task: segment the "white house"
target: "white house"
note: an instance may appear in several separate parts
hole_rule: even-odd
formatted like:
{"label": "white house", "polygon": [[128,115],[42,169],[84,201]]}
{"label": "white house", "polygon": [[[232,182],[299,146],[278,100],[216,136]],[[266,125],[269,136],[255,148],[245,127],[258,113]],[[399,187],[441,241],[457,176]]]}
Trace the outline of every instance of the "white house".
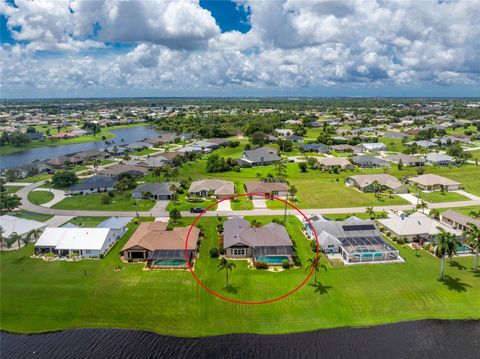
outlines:
{"label": "white house", "polygon": [[97,225],[97,228],[109,228],[114,234],[116,239],[120,239],[123,234],[127,231],[127,227],[126,226],[132,219],[132,217],[111,217]]}
{"label": "white house", "polygon": [[387,148],[385,144],[381,143],[362,143],[357,146],[357,147],[360,151],[365,152],[378,152],[387,150]]}
{"label": "white house", "polygon": [[0,216],[0,226],[3,230],[2,236],[6,238],[10,236],[12,233],[16,233],[22,238],[26,237],[30,231],[35,230],[43,230],[47,225],[47,223],[38,221],[21,218],[9,215]]}
{"label": "white house", "polygon": [[116,232],[108,228],[46,228],[38,240],[35,245],[36,252],[43,253],[51,252],[61,256],[66,256],[70,255],[74,252],[83,257],[88,258],[95,258],[106,253],[113,245],[117,241]]}

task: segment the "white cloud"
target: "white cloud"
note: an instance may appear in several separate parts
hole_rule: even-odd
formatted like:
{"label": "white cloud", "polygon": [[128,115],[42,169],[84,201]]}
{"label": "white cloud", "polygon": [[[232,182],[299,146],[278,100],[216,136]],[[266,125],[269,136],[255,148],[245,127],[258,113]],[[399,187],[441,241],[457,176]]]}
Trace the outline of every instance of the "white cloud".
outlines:
{"label": "white cloud", "polygon": [[[177,93],[194,89],[208,94],[210,90],[233,87],[251,89],[272,88],[285,89],[355,84],[399,86],[421,84],[480,86],[480,6],[474,0],[439,2],[435,0],[415,1],[379,1],[373,0],[341,2],[337,1],[238,1],[250,10],[251,30],[245,34],[235,31],[221,33],[210,12],[201,8],[198,1],[71,0],[37,1],[16,0],[17,9],[4,4],[0,9],[8,18],[8,24],[17,40],[27,40],[27,45],[4,46],[2,50],[2,86],[4,91],[31,87],[45,89],[55,86],[66,91],[82,88],[135,89],[160,89]],[[106,47],[105,42],[123,42],[136,43],[134,48],[123,53],[109,49],[98,49],[93,54],[86,49]],[[61,55],[53,58],[36,55],[41,50],[55,50]]]}

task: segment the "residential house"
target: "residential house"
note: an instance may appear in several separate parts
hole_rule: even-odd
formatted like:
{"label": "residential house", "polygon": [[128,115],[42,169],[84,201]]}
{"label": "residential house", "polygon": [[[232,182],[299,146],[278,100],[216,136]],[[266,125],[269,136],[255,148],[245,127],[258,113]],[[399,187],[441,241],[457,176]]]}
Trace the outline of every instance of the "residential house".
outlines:
{"label": "residential house", "polygon": [[345,170],[353,169],[355,167],[354,166],[348,159],[340,157],[317,157],[319,158],[315,158],[321,168],[329,170],[336,168],[339,168]]}
{"label": "residential house", "polygon": [[434,165],[443,166],[447,166],[455,164],[455,160],[454,158],[444,154],[436,153],[429,153],[426,158],[426,162]]}
{"label": "residential house", "polygon": [[[290,262],[295,255],[292,242],[284,226],[274,223],[270,223],[260,227],[252,227],[249,222],[241,218],[235,217],[224,222],[223,227],[223,244],[225,252],[225,256],[229,258],[248,258],[253,257],[254,261],[259,262],[265,262],[273,264],[269,258],[276,259],[279,257],[286,259]],[[281,261],[274,261],[274,264],[281,265]]]}
{"label": "residential house", "polygon": [[425,160],[421,158],[415,156],[404,154],[396,154],[385,157],[385,160],[398,164],[401,161],[404,166],[409,167],[418,166],[422,166],[425,164]]}
{"label": "residential house", "polygon": [[139,141],[140,142],[136,142],[123,146],[125,147],[129,150],[127,151],[140,151],[145,149],[149,149],[153,148],[153,145],[151,144],[152,143]]}
{"label": "residential house", "polygon": [[364,192],[375,192],[375,183],[379,184],[379,191],[387,190],[391,190],[395,193],[408,193],[407,187],[403,184],[396,178],[390,175],[386,174],[369,174],[367,175],[356,175],[348,177],[346,180],[347,185],[355,187]]}
{"label": "residential house", "polygon": [[128,230],[127,225],[132,219],[132,217],[111,217],[97,225],[97,228],[109,228],[116,239],[120,239],[127,231]]}
{"label": "residential house", "polygon": [[376,152],[385,151],[387,148],[385,144],[383,143],[362,143],[356,146],[357,149],[362,152]]}
{"label": "residential house", "polygon": [[[130,261],[134,260],[147,261],[147,265],[152,268],[185,268],[187,257],[190,264],[195,257],[198,246],[200,231],[197,227],[193,227],[190,231],[190,227],[176,227],[168,231],[166,222],[142,222],[121,250],[123,259]],[[188,240],[185,244],[185,242],[188,234]]]}
{"label": "residential house", "polygon": [[408,178],[408,182],[412,184],[416,184],[421,190],[432,191],[436,191],[441,190],[448,191],[457,190],[461,188],[461,183],[451,180],[445,177],[434,174],[426,174],[415,177]]}
{"label": "residential house", "polygon": [[26,135],[30,140],[38,140],[43,139],[44,136],[42,132],[38,132],[34,131],[36,132],[27,132]]}
{"label": "residential house", "polygon": [[189,188],[189,194],[201,197],[205,197],[214,196],[219,199],[230,197],[234,195],[235,193],[234,183],[232,181],[228,181],[216,179],[206,179],[192,182]]}
{"label": "residential house", "polygon": [[399,262],[403,261],[399,255],[399,251],[383,239],[381,233],[374,221],[366,220],[361,220],[355,217],[342,221],[329,221],[320,216],[314,216],[303,222],[305,233],[310,240],[315,240],[315,234],[317,235],[319,248],[322,252],[331,255],[340,254],[343,261],[346,265],[363,263],[388,262]]}
{"label": "residential house", "polygon": [[95,176],[87,178],[80,183],[71,186],[67,193],[71,195],[80,195],[113,191],[115,185],[118,181],[117,177],[112,177],[99,175],[95,175]]}
{"label": "residential house", "polygon": [[252,150],[247,150],[242,153],[242,158],[238,160],[240,166],[264,166],[273,164],[281,160],[281,157],[277,154],[277,150],[273,148],[269,147],[262,147]]}
{"label": "residential house", "polygon": [[156,200],[170,200],[176,191],[172,191],[173,186],[178,190],[181,185],[179,182],[170,182],[156,183],[152,182],[138,185],[131,193],[133,199],[138,199],[145,198],[145,197]]}
{"label": "residential house", "polygon": [[116,164],[114,165],[99,171],[98,172],[99,175],[113,177],[118,177],[127,174],[131,175],[133,177],[139,177],[144,176],[148,173],[148,169],[144,167],[131,165],[121,164]]}
{"label": "residential house", "polygon": [[286,137],[285,139],[293,142],[294,143],[302,143],[304,142],[304,138],[301,136],[299,136],[294,134]]}
{"label": "residential house", "polygon": [[9,215],[0,216],[0,226],[3,230],[2,234],[3,238],[7,238],[13,233],[17,233],[22,239],[27,237],[29,233],[33,230],[42,230],[47,227],[47,223],[33,220],[26,219]]}
{"label": "residential house", "polygon": [[472,224],[480,228],[480,219],[475,219],[460,213],[452,209],[448,209],[440,215],[440,221],[455,229],[457,229],[463,232],[470,230]]}
{"label": "residential house", "polygon": [[311,152],[318,153],[327,154],[329,151],[328,147],[323,144],[319,143],[308,143],[301,146],[304,150],[306,152]]}
{"label": "residential house", "polygon": [[294,132],[293,130],[289,129],[275,129],[274,132],[279,136],[285,138],[293,134]]}
{"label": "residential house", "polygon": [[368,155],[360,155],[350,158],[351,162],[356,165],[363,168],[388,167],[390,163],[382,159]]}
{"label": "residential house", "polygon": [[330,150],[333,151],[340,153],[353,153],[354,149],[355,149],[353,146],[344,144],[339,144],[341,145],[332,145],[330,146]]}
{"label": "residential house", "polygon": [[70,256],[75,254],[87,258],[97,258],[107,253],[110,248],[114,245],[117,239],[116,233],[108,228],[69,228],[62,227],[58,228],[46,228],[35,244],[35,249],[37,253],[54,253],[60,256]]}
{"label": "residential house", "polygon": [[402,140],[409,137],[409,135],[405,133],[401,132],[393,131],[388,131],[387,133],[386,131],[382,137],[390,139],[393,139]]}
{"label": "residential house", "polygon": [[95,149],[91,149],[93,150],[88,150],[80,152],[75,154],[75,157],[80,159],[83,162],[94,160],[100,160],[110,156],[104,151],[97,150]]}
{"label": "residential house", "polygon": [[439,228],[444,230],[457,236],[461,236],[461,231],[453,229],[450,227],[420,212],[416,212],[409,215],[399,214],[401,215],[392,214],[386,219],[380,219],[378,220],[386,229],[399,238],[403,239],[410,242],[414,241],[415,242],[430,241],[432,237],[437,235],[440,231]]}
{"label": "residential house", "polygon": [[419,141],[412,141],[405,143],[405,146],[411,146],[414,144],[415,144],[419,147],[421,147],[427,149],[431,148],[438,147],[438,144],[434,142],[425,140],[421,140]]}
{"label": "residential house", "polygon": [[282,197],[286,197],[288,194],[288,184],[281,182],[271,182],[255,181],[250,182],[246,182],[245,187],[246,193],[251,195],[256,194],[265,195],[263,196],[256,196],[259,197],[269,196]]}

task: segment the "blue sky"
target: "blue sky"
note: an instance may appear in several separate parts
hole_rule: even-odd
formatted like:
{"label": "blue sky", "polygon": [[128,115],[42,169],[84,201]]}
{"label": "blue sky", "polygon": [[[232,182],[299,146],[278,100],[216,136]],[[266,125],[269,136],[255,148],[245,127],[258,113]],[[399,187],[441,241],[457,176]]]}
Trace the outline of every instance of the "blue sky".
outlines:
{"label": "blue sky", "polygon": [[78,0],[69,4],[68,0],[16,1],[9,0],[0,6],[1,54],[1,98],[49,97],[158,96],[412,96],[480,97],[480,43],[480,8],[472,1],[439,2],[435,0],[426,0],[421,2],[345,1],[324,0],[300,2],[286,0],[270,1],[181,1],[159,0],[108,3],[103,0]]}

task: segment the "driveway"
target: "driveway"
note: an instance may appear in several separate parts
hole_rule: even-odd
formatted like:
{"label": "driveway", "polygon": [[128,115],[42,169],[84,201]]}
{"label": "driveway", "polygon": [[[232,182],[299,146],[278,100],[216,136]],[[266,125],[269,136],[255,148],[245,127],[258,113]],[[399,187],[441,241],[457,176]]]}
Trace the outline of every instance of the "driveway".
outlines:
{"label": "driveway", "polygon": [[267,209],[266,200],[264,199],[252,199],[252,202],[254,206],[254,209]]}
{"label": "driveway", "polygon": [[47,222],[47,227],[59,227],[69,221],[75,217],[72,216],[55,216],[45,222],[46,224]]}
{"label": "driveway", "polygon": [[43,206],[49,208],[53,206],[55,204],[61,201],[65,198],[65,191],[55,189],[37,188],[32,191],[42,191],[51,192],[54,196],[54,198],[50,201],[42,205]]}
{"label": "driveway", "polygon": [[218,203],[217,210],[218,211],[231,211],[231,205],[230,200],[225,200],[223,201]]}
{"label": "driveway", "polygon": [[406,193],[404,194],[398,194],[398,196],[404,199],[414,205],[415,205],[419,202],[418,198],[411,194]]}
{"label": "driveway", "polygon": [[456,191],[451,191],[449,192],[454,192],[464,196],[472,200],[480,200],[480,197],[474,195],[463,190],[454,190]]}

